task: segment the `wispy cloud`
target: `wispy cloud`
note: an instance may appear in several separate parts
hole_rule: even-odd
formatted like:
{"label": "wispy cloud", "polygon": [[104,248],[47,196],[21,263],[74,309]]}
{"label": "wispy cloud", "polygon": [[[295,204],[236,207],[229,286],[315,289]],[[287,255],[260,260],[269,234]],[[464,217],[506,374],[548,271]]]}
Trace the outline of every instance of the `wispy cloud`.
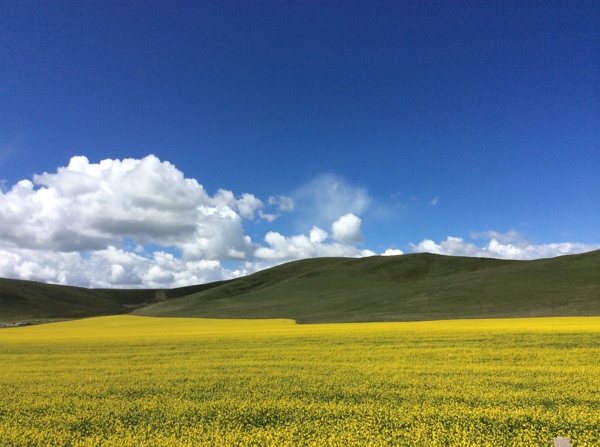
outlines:
{"label": "wispy cloud", "polygon": [[493,239],[503,244],[512,243],[518,245],[529,245],[528,243],[521,234],[514,230],[510,230],[506,232],[502,233],[497,231],[489,230],[482,232],[475,232],[471,233],[471,238],[476,239]]}
{"label": "wispy cloud", "polygon": [[373,201],[366,188],[355,186],[351,184],[343,178],[334,174],[329,173],[318,176],[297,190],[292,194],[298,213],[298,217],[304,220],[305,225],[314,224],[321,226],[329,226],[341,216],[349,213],[359,216],[367,210]]}
{"label": "wispy cloud", "polygon": [[291,197],[288,197],[284,195],[274,196],[269,197],[268,201],[269,205],[277,206],[279,211],[285,212],[289,212],[293,211],[295,206],[294,201]]}

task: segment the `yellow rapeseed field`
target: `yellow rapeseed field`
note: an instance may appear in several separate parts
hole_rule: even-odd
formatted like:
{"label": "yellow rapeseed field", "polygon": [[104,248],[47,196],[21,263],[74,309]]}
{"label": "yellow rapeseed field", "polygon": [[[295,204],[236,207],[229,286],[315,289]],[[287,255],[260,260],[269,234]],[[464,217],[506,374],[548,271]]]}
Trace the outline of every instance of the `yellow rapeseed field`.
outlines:
{"label": "yellow rapeseed field", "polygon": [[389,323],[299,325],[287,320],[250,321],[246,320],[160,319],[143,317],[117,316],[0,330],[0,446],[379,446],[552,446],[553,436],[569,437],[575,447],[598,447],[600,443],[600,317]]}

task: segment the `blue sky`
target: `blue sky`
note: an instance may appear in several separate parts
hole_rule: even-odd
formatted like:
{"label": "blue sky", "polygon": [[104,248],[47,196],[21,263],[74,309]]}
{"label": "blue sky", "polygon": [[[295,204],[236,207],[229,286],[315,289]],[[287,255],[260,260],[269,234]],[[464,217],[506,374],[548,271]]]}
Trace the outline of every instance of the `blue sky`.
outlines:
{"label": "blue sky", "polygon": [[0,276],[88,286],[176,286],[237,276],[293,259],[316,256],[358,256],[428,251],[445,254],[530,259],[600,249],[600,40],[600,3],[592,1],[498,2],[449,2],[223,1],[214,2],[44,1],[2,1],[0,10]]}

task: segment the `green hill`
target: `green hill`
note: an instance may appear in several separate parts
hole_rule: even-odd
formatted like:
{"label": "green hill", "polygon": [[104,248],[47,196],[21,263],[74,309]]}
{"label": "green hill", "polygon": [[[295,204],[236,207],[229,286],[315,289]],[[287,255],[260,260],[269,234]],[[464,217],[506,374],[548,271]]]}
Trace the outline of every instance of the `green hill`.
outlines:
{"label": "green hill", "polygon": [[48,284],[30,281],[0,278],[0,322],[41,320],[72,319],[96,316],[128,313],[135,308],[184,296],[224,284],[223,282],[165,290],[149,289],[91,289]]}
{"label": "green hill", "polygon": [[286,264],[253,274],[199,293],[135,310],[133,314],[153,316],[232,318],[289,318],[308,323],[324,322],[432,320],[436,319],[580,315],[600,315],[600,250],[590,253],[531,261],[515,261],[462,257],[452,257],[429,254],[415,254],[392,257],[373,257],[356,259],[338,258],[309,259]]}
{"label": "green hill", "polygon": [[583,254],[531,261],[516,261],[423,254],[414,254],[391,257],[347,258],[321,258],[296,261],[233,280],[167,290],[147,289],[132,290],[112,289],[88,289],[6,279],[0,279],[0,321],[62,319],[128,313],[139,315],[175,317],[244,318],[290,318],[302,322],[399,321],[465,318],[600,315],[600,250]]}

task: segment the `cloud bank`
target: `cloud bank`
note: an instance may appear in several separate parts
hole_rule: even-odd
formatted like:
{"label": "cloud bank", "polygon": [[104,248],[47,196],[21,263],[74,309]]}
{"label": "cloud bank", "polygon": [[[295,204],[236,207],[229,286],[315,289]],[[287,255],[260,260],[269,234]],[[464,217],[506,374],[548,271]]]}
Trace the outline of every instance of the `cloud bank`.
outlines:
{"label": "cloud bank", "polygon": [[[250,273],[271,263],[316,256],[363,256],[375,253],[355,247],[363,240],[360,228],[360,218],[352,214],[334,216],[332,235],[316,227],[307,235],[302,234],[288,237],[270,230],[264,238],[265,246],[254,242],[244,231],[248,222],[273,222],[282,214],[294,211],[295,201],[286,195],[273,195],[264,202],[247,191],[237,195],[226,189],[220,189],[213,195],[209,194],[197,180],[188,178],[172,164],[151,155],[141,159],[105,160],[93,164],[84,156],[73,157],[67,166],[58,168],[56,172],[34,175],[33,180],[22,180],[0,196],[0,276],[14,278],[93,287],[173,287],[236,277]],[[348,185],[338,180],[343,185],[338,194],[330,191],[324,203],[312,197],[320,205],[346,203],[352,190]],[[236,261],[239,267],[227,269],[222,265]]]}
{"label": "cloud bank", "polygon": [[[235,278],[283,262],[305,258],[330,256],[359,257],[376,255],[375,251],[363,247],[362,216],[371,210],[373,201],[366,189],[352,185],[339,176],[325,173],[288,195],[273,194],[264,201],[249,192],[236,193],[223,188],[210,195],[197,180],[188,178],[172,164],[150,155],[141,159],[105,160],[93,164],[84,156],[73,157],[66,167],[59,167],[56,172],[34,175],[32,180],[21,180],[10,188],[0,189],[0,277],[22,279],[89,287],[138,287],[169,288]],[[500,233],[491,231],[470,235],[475,239],[488,239],[488,244],[479,246],[457,237],[450,237],[439,243],[427,239],[408,246],[413,252],[428,252],[451,255],[493,257],[508,259],[531,259],[590,251],[600,247],[573,243],[534,245],[527,243],[516,232]],[[293,233],[274,227],[282,215],[294,213],[301,223]],[[246,233],[248,225],[265,230],[255,241]],[[402,250],[388,247],[381,255],[402,255]],[[396,240],[388,246],[397,246]]]}
{"label": "cloud bank", "polygon": [[[439,243],[426,239],[417,244],[409,244],[413,252],[425,252],[444,255],[475,257],[481,257],[518,260],[529,260],[581,253],[600,249],[600,245],[581,244],[568,242],[536,245],[521,241],[519,243],[501,242],[497,239],[505,240],[505,241],[513,239],[496,232],[490,232],[498,237],[492,237],[486,245],[480,246],[467,242],[461,238],[448,236],[446,240]],[[516,236],[516,232],[511,232],[512,236]]]}

